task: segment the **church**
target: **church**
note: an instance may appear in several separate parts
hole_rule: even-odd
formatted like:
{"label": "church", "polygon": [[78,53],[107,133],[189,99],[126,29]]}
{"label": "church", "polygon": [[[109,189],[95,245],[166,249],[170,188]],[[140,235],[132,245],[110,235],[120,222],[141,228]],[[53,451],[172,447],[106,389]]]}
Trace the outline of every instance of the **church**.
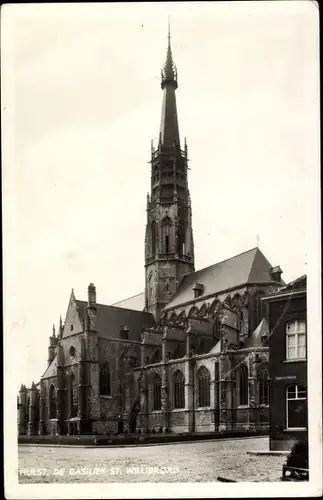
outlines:
{"label": "church", "polygon": [[178,433],[268,429],[269,423],[268,326],[260,299],[284,286],[281,268],[270,263],[257,247],[203,269],[195,271],[191,200],[188,183],[188,151],[186,141],[181,146],[176,106],[177,72],[173,59],[169,34],[166,61],[161,71],[162,104],[161,123],[158,144],[151,147],[151,189],[147,197],[147,218],[145,238],[145,290],[142,294],[112,305],[101,304],[94,284],[89,284],[86,300],[78,300],[72,289],[65,319],[61,319],[49,338],[47,369],[38,382],[29,388],[21,386],[18,398],[18,431],[20,435],[48,435],[150,433]]}

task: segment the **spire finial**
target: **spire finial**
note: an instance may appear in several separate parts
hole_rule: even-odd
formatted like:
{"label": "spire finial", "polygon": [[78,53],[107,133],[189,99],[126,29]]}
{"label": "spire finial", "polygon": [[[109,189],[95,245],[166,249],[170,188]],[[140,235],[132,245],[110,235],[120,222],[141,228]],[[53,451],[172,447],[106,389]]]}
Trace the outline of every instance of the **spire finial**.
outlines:
{"label": "spire finial", "polygon": [[171,33],[170,20],[170,16],[168,16],[168,42],[170,46]]}

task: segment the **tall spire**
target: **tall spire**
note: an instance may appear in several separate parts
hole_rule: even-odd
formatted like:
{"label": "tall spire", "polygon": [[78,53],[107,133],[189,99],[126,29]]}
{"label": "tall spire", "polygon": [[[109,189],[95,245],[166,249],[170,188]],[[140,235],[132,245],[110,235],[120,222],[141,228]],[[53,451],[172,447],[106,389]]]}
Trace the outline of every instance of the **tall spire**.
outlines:
{"label": "tall spire", "polygon": [[171,41],[170,20],[168,23],[168,43],[166,61],[161,72],[161,87],[164,93],[163,99],[160,132],[159,138],[161,145],[167,146],[180,145],[178,122],[175,91],[178,87],[177,78],[177,68],[173,61],[171,46]]}

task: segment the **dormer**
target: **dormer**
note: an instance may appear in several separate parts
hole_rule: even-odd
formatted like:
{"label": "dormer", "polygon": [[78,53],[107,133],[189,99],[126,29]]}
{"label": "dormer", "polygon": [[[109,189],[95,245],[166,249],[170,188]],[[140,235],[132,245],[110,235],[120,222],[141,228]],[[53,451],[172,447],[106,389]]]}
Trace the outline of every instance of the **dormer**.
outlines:
{"label": "dormer", "polygon": [[204,292],[204,285],[199,283],[195,283],[194,288],[193,286],[194,298],[196,298],[202,296]]}
{"label": "dormer", "polygon": [[129,336],[129,328],[126,327],[128,326],[122,326],[120,330],[120,339],[123,339],[128,340]]}
{"label": "dormer", "polygon": [[281,282],[281,276],[283,271],[281,270],[280,266],[274,266],[276,267],[272,267],[269,271],[270,275],[272,280],[277,282]]}

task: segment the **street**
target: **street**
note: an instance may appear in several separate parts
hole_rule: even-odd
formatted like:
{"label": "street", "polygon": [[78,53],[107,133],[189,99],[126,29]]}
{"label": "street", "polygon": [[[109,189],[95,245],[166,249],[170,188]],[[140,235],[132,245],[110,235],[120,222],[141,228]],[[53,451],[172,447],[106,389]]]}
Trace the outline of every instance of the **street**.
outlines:
{"label": "street", "polygon": [[61,483],[118,482],[122,483],[137,482],[213,482],[219,476],[240,481],[279,481],[283,464],[287,457],[282,456],[260,456],[248,455],[247,451],[268,449],[268,437],[258,438],[203,441],[191,443],[183,443],[153,446],[139,446],[116,448],[111,447],[101,448],[38,446],[19,446],[19,482],[27,484],[34,483]]}

